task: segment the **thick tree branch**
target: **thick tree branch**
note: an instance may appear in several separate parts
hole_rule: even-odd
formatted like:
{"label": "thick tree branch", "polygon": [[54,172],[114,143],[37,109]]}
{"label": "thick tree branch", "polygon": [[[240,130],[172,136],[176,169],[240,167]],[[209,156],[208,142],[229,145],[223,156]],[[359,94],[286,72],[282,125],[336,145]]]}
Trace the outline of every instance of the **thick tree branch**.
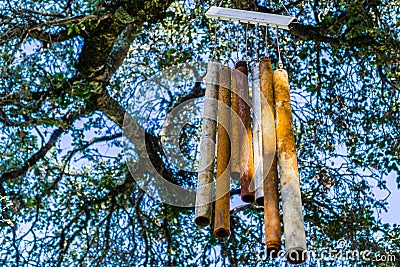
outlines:
{"label": "thick tree branch", "polygon": [[[109,95],[107,91],[104,90],[101,96],[97,98],[97,103],[98,107],[106,116],[112,120],[122,129],[124,129],[125,134],[135,145],[135,150],[138,154],[140,159],[142,159],[142,163],[146,165],[151,163],[151,166],[142,166],[143,169],[151,170],[153,167],[162,176],[169,181],[173,182],[177,182],[171,170],[167,169],[162,160],[164,154],[162,148],[161,148],[159,139],[155,136],[147,133],[143,127],[137,123],[137,121],[127,113],[125,111],[121,105]],[[149,159],[150,161],[146,163],[145,159]]]}
{"label": "thick tree branch", "polygon": [[85,114],[89,112],[89,110],[84,109],[82,110],[74,111],[67,114],[62,120],[66,124],[63,126],[58,128],[54,131],[50,137],[48,142],[35,153],[19,168],[3,173],[0,177],[0,184],[11,179],[18,177],[23,175],[29,170],[40,160],[44,157],[47,153],[56,143],[58,139],[72,124],[75,120],[79,118]]}
{"label": "thick tree branch", "polygon": [[121,33],[117,38],[111,51],[107,59],[107,63],[104,70],[104,78],[103,82],[108,83],[112,76],[121,65],[125,59],[129,50],[131,44],[136,36],[133,32],[136,30],[134,24],[129,24]]}
{"label": "thick tree branch", "polygon": [[44,30],[34,30],[29,33],[30,36],[44,43],[52,44],[53,43],[57,43],[69,40],[79,35],[77,34],[79,33],[75,32],[75,31],[69,34],[67,29],[60,31],[56,33],[51,33]]}
{"label": "thick tree branch", "polygon": [[162,20],[165,16],[165,11],[173,1],[171,0],[164,0],[156,1],[140,0],[138,1],[116,1],[104,6],[113,14],[113,16],[100,22],[94,30],[89,30],[85,39],[83,48],[77,65],[79,76],[84,79],[88,79],[95,83],[99,84],[107,82],[121,64],[126,55],[133,38],[133,34],[137,28],[142,27],[144,22],[154,23]]}
{"label": "thick tree branch", "polygon": [[[338,34],[334,36],[330,36],[326,34],[326,25],[312,26],[314,25],[307,25],[296,22],[289,25],[289,33],[301,39],[306,41],[311,40],[318,42],[322,42],[349,47],[367,46],[368,45],[377,48],[383,45],[378,42],[375,37],[365,34],[349,38],[346,37],[346,32],[343,34]],[[277,10],[269,9],[263,6],[258,5],[255,7],[241,0],[235,0],[236,6],[242,9],[256,10],[260,12],[270,13],[277,14],[282,14],[285,12],[285,8],[281,8]],[[395,40],[391,37],[387,36],[388,40],[396,47],[400,47],[400,40]],[[299,5],[301,1],[294,1],[287,6],[288,8]],[[338,20],[342,20],[346,19],[347,13],[343,13],[341,19],[337,18]],[[353,25],[349,25],[347,31],[351,30]],[[382,32],[382,36],[387,33]]]}
{"label": "thick tree branch", "polygon": [[305,25],[298,23],[293,23],[288,27],[290,27],[289,32],[303,40],[311,40],[323,42],[327,42],[337,44],[339,44],[339,40],[340,39],[327,36],[320,33],[320,28],[318,27],[313,26],[309,25]]}

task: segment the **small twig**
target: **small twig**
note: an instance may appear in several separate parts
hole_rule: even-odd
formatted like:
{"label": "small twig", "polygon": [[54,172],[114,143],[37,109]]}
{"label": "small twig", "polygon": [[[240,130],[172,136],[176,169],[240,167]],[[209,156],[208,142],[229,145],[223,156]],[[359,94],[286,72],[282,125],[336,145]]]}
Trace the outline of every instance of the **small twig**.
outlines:
{"label": "small twig", "polygon": [[11,65],[14,60],[16,54],[19,48],[22,44],[27,38],[28,36],[28,32],[26,31],[24,32],[23,32],[20,40],[15,46],[12,52],[6,65],[4,66],[2,75],[1,76],[1,77],[3,80],[5,76],[7,72],[7,71]]}
{"label": "small twig", "polygon": [[19,9],[14,12],[18,14],[23,14],[25,13],[38,15],[50,17],[65,18],[65,16],[60,14],[54,14],[46,13],[38,11],[26,9]]}

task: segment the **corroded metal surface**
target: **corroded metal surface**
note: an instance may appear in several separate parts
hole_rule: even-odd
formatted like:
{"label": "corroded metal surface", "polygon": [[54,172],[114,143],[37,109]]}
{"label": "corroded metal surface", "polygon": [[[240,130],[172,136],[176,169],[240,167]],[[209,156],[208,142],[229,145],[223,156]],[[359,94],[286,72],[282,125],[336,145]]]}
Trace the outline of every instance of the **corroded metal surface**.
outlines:
{"label": "corroded metal surface", "polygon": [[240,119],[237,114],[238,114],[238,106],[237,91],[236,74],[237,70],[232,68],[231,79],[231,131],[230,135],[231,139],[231,175],[234,180],[239,180],[240,176],[240,161],[239,156],[240,152],[239,147],[239,129]]}
{"label": "corroded metal surface", "polygon": [[[278,174],[277,169],[276,144],[274,108],[273,76],[271,63],[269,59],[262,59],[260,63],[260,85],[263,98],[262,105],[263,103],[261,118],[262,116],[262,140],[264,171],[263,177],[265,177],[264,182],[264,208],[265,230],[265,237],[268,256],[277,257],[282,245],[281,240],[281,232],[279,210]],[[268,163],[272,160],[272,164]]]}
{"label": "corroded metal surface", "polygon": [[284,69],[279,69],[274,72],[273,77],[274,91],[276,114],[276,128],[278,152],[278,160],[280,173],[282,204],[285,241],[286,253],[286,257],[289,263],[298,264],[303,263],[306,259],[306,246],[305,231],[302,212],[302,207],[300,187],[293,128],[292,113],[290,102],[290,95],[289,91],[288,74]]}
{"label": "corroded metal surface", "polygon": [[254,175],[254,167],[252,147],[252,134],[250,118],[249,93],[247,74],[248,75],[247,63],[243,61],[237,62],[235,67],[236,71],[236,84],[238,96],[237,95],[238,110],[238,114],[245,128],[239,128],[239,141],[240,163],[241,174],[240,178],[241,196],[242,201],[249,203],[254,201],[254,188],[250,188],[251,181]]}
{"label": "corroded metal surface", "polygon": [[278,181],[277,180],[278,173],[277,172],[277,161],[275,157],[268,175],[264,181],[264,210],[265,232],[265,237],[268,256],[273,257],[278,257],[278,253],[281,249],[282,245],[281,238],[281,229],[279,211]]}
{"label": "corroded metal surface", "polygon": [[252,69],[252,98],[253,120],[253,126],[252,130],[253,134],[253,144],[254,166],[254,177],[253,181],[255,185],[255,201],[257,204],[263,206],[264,202],[263,177],[262,144],[261,117],[261,108],[260,75],[259,63],[255,63]]}
{"label": "corroded metal surface", "polygon": [[220,71],[220,84],[218,97],[219,101],[218,106],[218,132],[217,155],[216,193],[215,210],[214,231],[213,233],[216,238],[224,238],[229,237],[230,233],[230,167],[229,165],[231,148],[230,147],[229,131],[230,127],[230,115],[231,95],[230,91],[231,79],[231,71],[229,67],[223,66]]}
{"label": "corroded metal surface", "polygon": [[211,221],[212,205],[213,183],[215,160],[216,123],[216,117],[218,106],[217,100],[218,98],[219,76],[220,64],[216,62],[209,62],[207,67],[206,88],[204,105],[201,140],[200,145],[200,154],[196,200],[195,219],[195,223],[200,226],[204,226],[209,225]]}

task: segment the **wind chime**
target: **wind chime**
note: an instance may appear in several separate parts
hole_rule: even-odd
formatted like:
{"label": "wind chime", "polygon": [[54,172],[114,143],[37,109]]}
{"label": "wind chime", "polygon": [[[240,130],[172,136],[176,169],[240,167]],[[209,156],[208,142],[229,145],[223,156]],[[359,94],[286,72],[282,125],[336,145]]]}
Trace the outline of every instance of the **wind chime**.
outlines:
{"label": "wind chime", "polygon": [[[281,194],[286,256],[289,263],[300,264],[306,261],[306,244],[296,152],[290,99],[288,75],[281,61],[279,42],[278,47],[279,69],[272,71],[272,65],[267,53],[260,61],[257,56],[251,70],[252,76],[252,103],[249,103],[248,60],[237,61],[233,70],[226,66],[222,66],[215,60],[209,61],[207,69],[206,88],[200,149],[200,159],[196,200],[195,223],[201,227],[210,225],[214,214],[214,236],[218,238],[226,238],[230,236],[230,179],[240,179],[241,201],[249,203],[255,202],[264,206],[265,236],[267,256],[277,257],[282,248],[279,203],[279,180]],[[294,21],[294,17],[216,7],[211,7],[206,13],[207,17],[231,22],[236,21],[243,23],[266,27],[265,41],[267,45],[268,27],[276,27],[278,36],[278,28],[285,29]],[[215,154],[217,154],[215,188],[214,192],[214,178]],[[212,211],[212,202],[215,197],[214,213]],[[246,53],[247,51],[247,27],[246,29]],[[250,109],[252,109],[253,118],[251,119]]]}

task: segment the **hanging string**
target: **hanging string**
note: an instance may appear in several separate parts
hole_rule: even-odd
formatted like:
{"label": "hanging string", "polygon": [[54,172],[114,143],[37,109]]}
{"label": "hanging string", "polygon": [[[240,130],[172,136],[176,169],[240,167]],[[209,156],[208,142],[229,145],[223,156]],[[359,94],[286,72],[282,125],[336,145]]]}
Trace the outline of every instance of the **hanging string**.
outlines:
{"label": "hanging string", "polygon": [[249,60],[248,53],[248,35],[247,37],[248,33],[249,23],[246,24],[245,35],[245,54],[244,61],[248,62],[247,61]]}
{"label": "hanging string", "polygon": [[268,26],[269,25],[265,26],[265,57],[267,58],[269,57],[268,48]]}
{"label": "hanging string", "polygon": [[215,22],[214,31],[214,44],[212,53],[211,60],[216,60],[216,55],[217,39],[217,22]]}
{"label": "hanging string", "polygon": [[226,66],[230,65],[229,64],[229,58],[230,60],[229,53],[230,55],[229,49],[229,45],[231,38],[231,32],[230,34],[231,24],[232,20],[230,19],[228,22],[228,34],[227,32],[228,37],[227,48],[228,56],[226,56],[225,63],[226,61]]}
{"label": "hanging string", "polygon": [[278,60],[279,68],[281,69],[283,68],[283,64],[281,58],[280,48],[279,37],[278,27],[276,27],[276,36],[277,40],[276,38],[278,53]]}
{"label": "hanging string", "polygon": [[[236,40],[237,38],[236,43],[236,58],[235,62],[236,64],[239,60],[239,39],[238,37],[240,36],[235,36],[237,37]],[[239,35],[239,31],[236,31],[237,35]],[[240,24],[240,21],[239,22]]]}
{"label": "hanging string", "polygon": [[[256,47],[255,61],[258,63],[259,61],[259,51],[260,47],[259,42],[257,42]],[[256,29],[256,39],[259,39],[260,36],[259,25],[257,22]]]}

